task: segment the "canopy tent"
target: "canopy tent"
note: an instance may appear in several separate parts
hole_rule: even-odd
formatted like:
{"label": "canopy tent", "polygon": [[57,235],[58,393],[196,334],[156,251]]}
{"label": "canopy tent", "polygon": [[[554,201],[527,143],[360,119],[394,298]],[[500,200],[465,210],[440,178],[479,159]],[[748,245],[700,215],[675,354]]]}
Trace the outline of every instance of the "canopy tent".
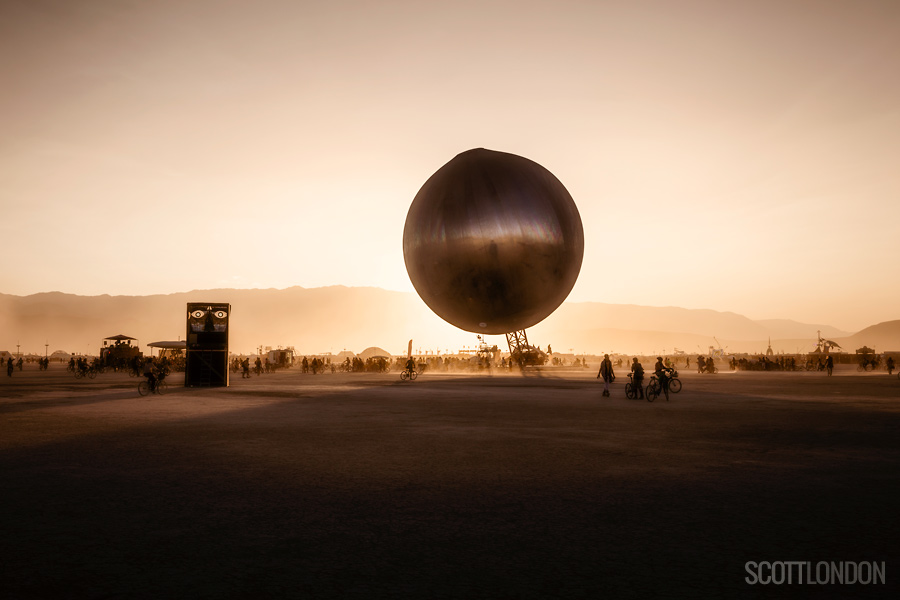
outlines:
{"label": "canopy tent", "polygon": [[160,341],[154,342],[148,344],[149,347],[157,348],[170,349],[186,349],[186,341]]}
{"label": "canopy tent", "polygon": [[104,340],[119,341],[133,340],[137,340],[138,339],[133,337],[122,335],[124,334],[119,334],[114,336],[103,338]]}
{"label": "canopy tent", "polygon": [[186,351],[186,341],[158,341],[147,344],[151,348],[155,348],[159,349],[159,358],[166,357],[171,358],[181,356],[184,351]]}

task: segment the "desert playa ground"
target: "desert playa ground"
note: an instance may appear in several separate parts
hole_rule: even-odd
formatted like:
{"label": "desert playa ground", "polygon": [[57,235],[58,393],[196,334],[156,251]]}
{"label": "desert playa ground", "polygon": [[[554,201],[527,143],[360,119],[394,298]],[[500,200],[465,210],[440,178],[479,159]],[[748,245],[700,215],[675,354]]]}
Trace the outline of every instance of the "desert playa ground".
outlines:
{"label": "desert playa ground", "polygon": [[[372,597],[461,598],[653,597],[883,597],[895,594],[900,568],[897,535],[900,492],[900,380],[883,372],[862,374],[843,366],[830,379],[821,373],[722,373],[710,375],[682,372],[683,392],[653,403],[625,400],[621,376],[610,398],[602,398],[595,371],[547,371],[538,376],[425,375],[404,384],[397,375],[301,374],[295,369],[233,382],[228,389],[184,389],[173,375],[168,395],[138,397],[137,380],[118,373],[77,381],[55,364],[47,374],[28,369],[0,379],[0,523],[4,596],[77,598]],[[752,586],[745,583],[747,561],[885,561],[887,586]]]}

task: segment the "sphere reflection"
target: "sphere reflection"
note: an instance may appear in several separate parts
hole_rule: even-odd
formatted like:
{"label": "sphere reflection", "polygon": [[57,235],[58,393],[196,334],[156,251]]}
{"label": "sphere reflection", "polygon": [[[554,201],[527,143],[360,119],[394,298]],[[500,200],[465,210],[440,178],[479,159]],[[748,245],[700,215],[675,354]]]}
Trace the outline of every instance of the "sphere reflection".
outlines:
{"label": "sphere reflection", "polygon": [[541,165],[520,156],[478,148],[459,154],[428,179],[415,197],[408,213],[403,236],[404,259],[409,276],[420,297],[441,318],[463,330],[489,334],[498,334],[527,328],[543,320],[561,304],[573,287],[581,267],[584,248],[583,228],[575,203],[561,182]]}

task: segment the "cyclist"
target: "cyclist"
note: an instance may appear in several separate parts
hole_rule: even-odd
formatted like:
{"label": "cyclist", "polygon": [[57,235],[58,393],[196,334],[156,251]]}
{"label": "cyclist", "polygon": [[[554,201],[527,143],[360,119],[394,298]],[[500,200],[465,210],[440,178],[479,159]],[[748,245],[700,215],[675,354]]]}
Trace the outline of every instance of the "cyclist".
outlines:
{"label": "cyclist", "polygon": [[149,389],[151,393],[155,391],[157,382],[161,379],[158,375],[153,358],[151,357],[146,360],[143,365],[143,374],[148,380]]}
{"label": "cyclist", "polygon": [[411,374],[416,371],[416,364],[413,358],[409,357],[406,363],[406,370]]}

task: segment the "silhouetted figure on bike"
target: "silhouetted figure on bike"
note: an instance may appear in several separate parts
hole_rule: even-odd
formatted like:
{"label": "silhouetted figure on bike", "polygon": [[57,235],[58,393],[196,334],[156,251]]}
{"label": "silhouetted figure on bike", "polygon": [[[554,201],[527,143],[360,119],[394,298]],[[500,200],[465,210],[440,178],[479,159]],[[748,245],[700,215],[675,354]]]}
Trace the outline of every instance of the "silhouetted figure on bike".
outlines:
{"label": "silhouetted figure on bike", "polygon": [[705,372],[706,368],[706,360],[702,355],[698,355],[697,360],[698,373],[701,373]]}
{"label": "silhouetted figure on bike", "polygon": [[148,358],[143,367],[143,375],[147,378],[149,389],[151,393],[155,391],[159,376],[156,366],[152,358]]}
{"label": "silhouetted figure on bike", "polygon": [[639,399],[643,399],[644,395],[642,382],[644,377],[644,369],[637,357],[634,357],[631,369],[633,375],[632,382],[634,389],[637,393]]}
{"label": "silhouetted figure on bike", "polygon": [[607,397],[610,395],[609,390],[609,384],[613,381],[614,377],[613,366],[608,354],[605,354],[598,373],[597,378],[602,378],[604,383],[604,388],[602,396]]}

